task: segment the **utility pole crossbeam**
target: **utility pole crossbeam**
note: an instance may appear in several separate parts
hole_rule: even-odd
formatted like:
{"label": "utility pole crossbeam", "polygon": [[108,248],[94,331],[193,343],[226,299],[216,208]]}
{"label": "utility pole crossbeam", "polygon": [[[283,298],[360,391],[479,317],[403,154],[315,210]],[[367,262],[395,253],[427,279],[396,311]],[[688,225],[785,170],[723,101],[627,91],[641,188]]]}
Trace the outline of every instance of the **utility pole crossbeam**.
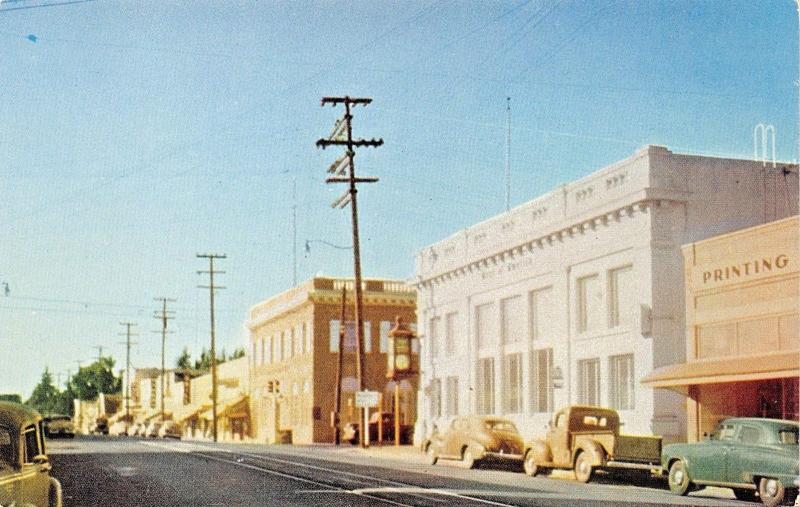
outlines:
{"label": "utility pole crossbeam", "polygon": [[120,322],[120,325],[127,327],[124,336],[126,336],[126,341],[122,343],[126,344],[126,392],[125,396],[126,414],[125,424],[126,432],[126,436],[129,432],[129,426],[131,421],[130,410],[131,387],[130,366],[130,353],[131,345],[136,343],[131,341],[131,337],[136,335],[131,333],[131,327],[137,324],[130,322]]}
{"label": "utility pole crossbeam", "polygon": [[162,310],[154,312],[154,317],[162,322],[161,335],[161,363],[160,386],[161,393],[160,410],[161,422],[163,426],[165,419],[165,347],[166,334],[167,334],[168,321],[174,319],[174,311],[167,310],[167,303],[177,301],[174,299],[162,297],[160,298],[154,298],[155,301],[160,301],[162,304]]}
{"label": "utility pole crossbeam", "polygon": [[225,289],[225,287],[215,285],[214,278],[215,274],[224,274],[224,271],[219,271],[214,269],[214,259],[227,259],[226,254],[196,254],[196,258],[204,258],[209,260],[209,271],[198,271],[197,274],[209,274],[210,282],[208,286],[197,286],[200,288],[205,288],[209,289],[210,295],[210,311],[211,361],[212,395],[213,441],[217,443],[218,439],[217,410],[217,374],[216,369],[217,363],[215,337],[215,311],[214,302],[215,290]]}
{"label": "utility pole crossbeam", "polygon": [[[351,208],[354,262],[355,316],[357,348],[356,367],[357,382],[359,391],[364,390],[363,375],[363,309],[359,234],[357,204],[357,183],[371,183],[378,182],[378,178],[356,178],[354,161],[355,155],[354,147],[378,147],[383,145],[383,139],[354,139],[352,131],[352,120],[351,107],[358,105],[366,106],[372,102],[372,98],[345,97],[322,97],[321,106],[343,104],[345,108],[345,113],[343,118],[337,122],[330,137],[321,139],[316,142],[317,147],[324,148],[331,146],[342,146],[346,147],[345,155],[336,160],[328,169],[328,173],[335,174],[326,180],[327,183],[347,183],[349,187],[346,193],[333,203],[333,207],[340,208],[349,203]],[[365,426],[360,433],[362,447],[366,447],[369,439],[368,430]],[[347,176],[343,173],[347,170]]]}

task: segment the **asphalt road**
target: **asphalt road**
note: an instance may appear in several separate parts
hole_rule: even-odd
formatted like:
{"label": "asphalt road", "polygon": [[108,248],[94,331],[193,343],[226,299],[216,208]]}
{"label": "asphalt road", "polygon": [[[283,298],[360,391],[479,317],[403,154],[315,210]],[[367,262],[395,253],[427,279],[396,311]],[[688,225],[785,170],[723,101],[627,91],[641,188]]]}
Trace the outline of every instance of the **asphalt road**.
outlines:
{"label": "asphalt road", "polygon": [[657,478],[637,487],[624,481],[601,477],[590,485],[551,477],[530,478],[512,469],[482,468],[469,471],[454,463],[432,466],[406,456],[378,457],[351,449],[204,443],[105,437],[78,437],[74,440],[51,440],[47,446],[54,468],[52,474],[62,482],[65,506],[303,506],[498,506],[606,506],[677,505],[737,506],[756,505],[720,498],[718,490],[707,496],[678,497],[671,495]]}

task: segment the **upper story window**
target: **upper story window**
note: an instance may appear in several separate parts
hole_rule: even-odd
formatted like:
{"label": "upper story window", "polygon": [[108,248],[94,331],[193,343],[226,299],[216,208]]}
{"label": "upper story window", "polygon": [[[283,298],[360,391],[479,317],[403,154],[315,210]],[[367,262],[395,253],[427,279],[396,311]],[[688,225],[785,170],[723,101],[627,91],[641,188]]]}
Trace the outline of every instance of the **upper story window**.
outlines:
{"label": "upper story window", "polygon": [[430,319],[429,324],[429,338],[428,342],[430,353],[431,358],[438,357],[440,350],[440,342],[439,344],[440,336],[440,323],[441,319],[439,317],[435,317]]}
{"label": "upper story window", "polygon": [[445,353],[449,355],[453,354],[455,351],[455,337],[458,314],[456,312],[446,313],[445,319],[444,334],[444,345]]}
{"label": "upper story window", "polygon": [[529,300],[530,308],[529,314],[530,318],[530,334],[531,340],[541,340],[551,335],[554,322],[554,316],[552,310],[553,306],[552,301],[552,289],[549,287],[540,289],[531,292]]}
{"label": "upper story window", "polygon": [[635,303],[633,299],[634,287],[633,271],[632,266],[629,265],[609,271],[608,305],[609,315],[608,319],[609,327],[627,326],[631,324],[632,309]]}
{"label": "upper story window", "polygon": [[578,332],[585,332],[601,328],[602,321],[601,317],[602,297],[600,281],[598,275],[595,274],[577,279],[577,328]]}
{"label": "upper story window", "polygon": [[495,311],[493,303],[488,303],[475,307],[475,314],[478,349],[490,348],[496,344],[496,340]]}
{"label": "upper story window", "polygon": [[504,344],[515,343],[521,341],[521,336],[525,330],[525,316],[522,297],[518,296],[514,296],[501,300],[501,336]]}
{"label": "upper story window", "polygon": [[380,353],[388,353],[389,333],[392,328],[393,324],[391,321],[380,321],[380,327],[379,331],[380,335],[380,340],[379,349]]}

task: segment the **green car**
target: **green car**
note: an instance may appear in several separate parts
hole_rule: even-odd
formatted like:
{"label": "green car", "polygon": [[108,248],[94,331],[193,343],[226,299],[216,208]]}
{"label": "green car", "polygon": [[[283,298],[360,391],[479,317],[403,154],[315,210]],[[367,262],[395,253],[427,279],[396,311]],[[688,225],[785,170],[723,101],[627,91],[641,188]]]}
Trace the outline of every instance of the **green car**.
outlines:
{"label": "green car", "polygon": [[730,418],[722,421],[710,436],[703,442],[666,445],[662,452],[662,467],[667,470],[670,490],[675,494],[684,495],[698,486],[712,485],[732,488],[737,498],[741,500],[755,500],[757,493],[764,505],[771,507],[794,501],[800,484],[798,440],[798,421],[754,418]]}

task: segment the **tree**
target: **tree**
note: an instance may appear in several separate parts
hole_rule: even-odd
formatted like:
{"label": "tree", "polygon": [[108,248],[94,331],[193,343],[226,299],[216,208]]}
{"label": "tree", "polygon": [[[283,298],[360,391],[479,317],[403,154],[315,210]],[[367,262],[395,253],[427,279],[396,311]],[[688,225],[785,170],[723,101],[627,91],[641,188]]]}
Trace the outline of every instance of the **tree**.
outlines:
{"label": "tree", "polygon": [[203,372],[209,370],[211,366],[211,354],[207,349],[203,348],[200,355],[199,359],[195,360],[194,364],[194,368],[199,371]]}
{"label": "tree", "polygon": [[190,353],[185,346],[183,350],[176,362],[176,367],[181,370],[188,370],[192,368],[191,357]]}
{"label": "tree", "polygon": [[21,395],[17,394],[0,394],[0,401],[8,401],[18,403],[22,403],[22,400]]}
{"label": "tree", "polygon": [[116,394],[121,392],[122,384],[122,379],[115,376],[114,371],[114,360],[110,357],[102,357],[88,366],[80,368],[77,374],[73,376],[70,383],[75,392],[76,397],[82,400],[93,400],[97,398],[100,393],[111,394]]}
{"label": "tree", "polygon": [[56,410],[59,403],[60,394],[57,388],[53,383],[52,375],[47,367],[42,375],[40,382],[34,389],[32,395],[25,403],[44,414],[48,414],[52,413]]}
{"label": "tree", "polygon": [[231,360],[240,358],[245,356],[246,354],[245,349],[244,347],[240,347],[234,350],[234,351],[229,358]]}

